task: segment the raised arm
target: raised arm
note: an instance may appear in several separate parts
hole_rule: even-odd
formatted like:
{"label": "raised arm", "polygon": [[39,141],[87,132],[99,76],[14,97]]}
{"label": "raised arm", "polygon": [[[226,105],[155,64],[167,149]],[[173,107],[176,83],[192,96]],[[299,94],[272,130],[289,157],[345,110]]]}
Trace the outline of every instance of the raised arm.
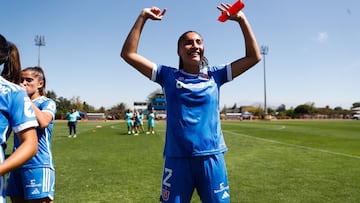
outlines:
{"label": "raised arm", "polygon": [[149,60],[141,55],[137,53],[138,46],[142,30],[145,24],[148,19],[157,20],[162,20],[163,17],[166,11],[166,8],[162,11],[156,7],[148,8],[143,9],[129,33],[122,47],[121,56],[125,61],[136,69],[144,75],[150,79],[152,74],[153,63]]}
{"label": "raised arm", "polygon": [[[246,52],[245,56],[231,63],[232,75],[233,79],[234,78],[238,76],[252,67],[261,60],[261,56],[257,42],[255,36],[247,19],[244,13],[240,11],[236,14],[232,16],[229,16],[228,19],[231,20],[238,22],[242,31],[245,43],[245,46]],[[220,4],[222,5],[217,8],[222,12],[226,12],[226,10],[231,5],[227,4]]]}

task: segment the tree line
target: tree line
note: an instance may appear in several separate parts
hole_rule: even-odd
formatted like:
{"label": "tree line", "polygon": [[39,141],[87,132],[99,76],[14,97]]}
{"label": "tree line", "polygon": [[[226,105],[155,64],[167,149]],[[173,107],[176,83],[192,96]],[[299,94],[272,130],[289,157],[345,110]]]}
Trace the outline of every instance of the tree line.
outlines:
{"label": "tree line", "polygon": [[[81,112],[88,113],[88,112],[95,113],[105,113],[106,116],[113,119],[123,119],[127,108],[126,104],[122,103],[117,104],[112,107],[108,109],[102,106],[98,109],[84,101],[81,100],[79,96],[70,98],[70,99],[60,96],[59,98],[54,91],[50,90],[48,91],[47,92],[47,96],[55,101],[57,107],[57,111],[55,117],[57,119],[65,119],[66,114],[70,111],[70,109],[74,108]],[[84,114],[83,117],[86,117],[86,114]]]}
{"label": "tree line", "polygon": [[[267,107],[267,113],[273,117],[275,117],[279,119],[314,118],[334,119],[338,118],[351,118],[352,113],[351,109],[353,109],[353,108],[360,107],[360,102],[354,102],[350,109],[344,109],[340,106],[333,108],[328,107],[330,106],[320,107],[316,107],[314,103],[307,103],[298,105],[298,106],[287,109],[283,103],[276,108]],[[66,114],[73,108],[85,113],[89,112],[96,113],[105,113],[106,117],[114,120],[123,119],[126,111],[129,107],[125,103],[121,102],[115,105],[108,109],[102,106],[98,109],[84,101],[81,100],[79,96],[68,99],[61,96],[57,97],[56,93],[50,89],[47,93],[47,97],[51,98],[56,102],[57,108],[56,119],[65,119]],[[263,108],[259,106],[244,106],[238,107],[235,103],[233,107],[227,108],[225,105],[221,111],[222,113],[235,112],[243,112],[248,111],[254,116],[261,118],[265,118],[265,112]],[[155,94],[161,92],[159,89],[149,94],[148,101],[151,101]]]}
{"label": "tree line", "polygon": [[[272,107],[267,108],[267,113],[274,118],[281,119],[346,119],[351,118],[353,113],[352,109],[360,107],[360,102],[353,103],[351,109],[344,109],[340,106],[333,108],[328,107],[330,106],[320,107],[316,107],[314,103],[310,103],[301,104],[295,107],[291,107],[288,110],[284,104],[282,104],[276,108],[270,108]],[[264,109],[260,106],[243,106],[239,107],[235,104],[230,108],[223,106],[222,113],[236,112],[245,112],[245,111],[249,112],[254,116],[261,119],[265,117],[265,113]]]}

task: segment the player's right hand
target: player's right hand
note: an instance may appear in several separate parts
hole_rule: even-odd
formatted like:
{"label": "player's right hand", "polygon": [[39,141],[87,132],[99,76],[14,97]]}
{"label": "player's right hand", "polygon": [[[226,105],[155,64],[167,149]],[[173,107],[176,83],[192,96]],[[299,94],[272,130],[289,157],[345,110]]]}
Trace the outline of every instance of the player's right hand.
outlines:
{"label": "player's right hand", "polygon": [[146,18],[149,18],[153,20],[162,20],[163,17],[166,12],[166,9],[163,9],[162,11],[157,7],[153,7],[151,8],[146,8],[143,10],[143,14],[144,14]]}

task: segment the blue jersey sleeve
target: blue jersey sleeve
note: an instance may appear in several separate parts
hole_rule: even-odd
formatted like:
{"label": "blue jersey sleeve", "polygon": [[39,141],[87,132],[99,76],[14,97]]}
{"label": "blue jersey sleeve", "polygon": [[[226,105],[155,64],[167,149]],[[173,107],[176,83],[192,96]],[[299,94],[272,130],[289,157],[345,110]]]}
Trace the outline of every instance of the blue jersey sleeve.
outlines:
{"label": "blue jersey sleeve", "polygon": [[10,114],[11,125],[15,133],[17,133],[21,131],[30,127],[34,127],[38,126],[38,124],[36,118],[35,113],[32,107],[32,103],[30,99],[27,95],[24,90],[18,90],[20,91],[15,91],[12,98],[11,99],[11,107],[9,112]]}
{"label": "blue jersey sleeve", "polygon": [[19,86],[12,83],[4,79],[0,75],[0,138],[0,143],[5,143],[8,136],[12,129],[16,133],[31,127],[35,127],[38,126],[34,111],[32,107],[31,102],[25,91]]}
{"label": "blue jersey sleeve", "polygon": [[231,65],[229,64],[224,64],[226,65],[215,66],[209,67],[208,70],[208,74],[213,77],[214,77],[214,79],[220,86],[227,82],[231,81],[233,78],[232,79]]}
{"label": "blue jersey sleeve", "polygon": [[53,118],[54,119],[55,119],[56,109],[56,103],[51,99],[44,97],[43,97],[42,101],[40,101],[37,105],[40,110],[44,112],[48,112],[52,114]]}

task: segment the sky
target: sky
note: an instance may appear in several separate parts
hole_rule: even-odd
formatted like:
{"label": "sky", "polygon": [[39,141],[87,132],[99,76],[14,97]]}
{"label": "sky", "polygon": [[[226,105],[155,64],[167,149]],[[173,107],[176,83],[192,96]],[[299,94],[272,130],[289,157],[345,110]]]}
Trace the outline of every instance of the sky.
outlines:
{"label": "sky", "polygon": [[[217,65],[231,62],[244,56],[244,43],[241,31],[237,23],[230,21],[220,23],[217,19],[220,13],[215,7],[224,1],[206,0],[35,0],[30,1],[10,0],[2,0],[0,13],[1,25],[0,33],[16,44],[20,52],[22,68],[38,65],[39,50],[34,41],[36,35],[45,36],[45,46],[40,46],[40,65],[44,68],[47,81],[47,90],[52,90],[60,97],[69,99],[77,97],[96,108],[102,107],[109,108],[122,102],[132,107],[134,101],[146,101],[149,94],[162,87],[146,78],[131,67],[119,56],[122,45],[130,29],[143,8],[156,6],[167,11],[162,21],[148,21],[145,26],[140,41],[138,52],[154,62],[178,67],[177,44],[178,37],[187,30],[196,30],[204,37],[205,55],[209,60],[210,65]],[[297,105],[311,103],[318,107],[341,107],[348,110],[354,102],[360,102],[359,82],[360,72],[360,0],[336,0],[261,0],[244,0],[245,6],[243,10],[251,25],[260,46],[268,46],[268,54],[254,67],[221,88],[220,107],[256,105],[263,106],[266,96],[267,106],[276,108],[283,103],[288,109]],[[266,79],[266,88],[264,88],[264,75]],[[234,0],[224,3],[234,3]]]}

